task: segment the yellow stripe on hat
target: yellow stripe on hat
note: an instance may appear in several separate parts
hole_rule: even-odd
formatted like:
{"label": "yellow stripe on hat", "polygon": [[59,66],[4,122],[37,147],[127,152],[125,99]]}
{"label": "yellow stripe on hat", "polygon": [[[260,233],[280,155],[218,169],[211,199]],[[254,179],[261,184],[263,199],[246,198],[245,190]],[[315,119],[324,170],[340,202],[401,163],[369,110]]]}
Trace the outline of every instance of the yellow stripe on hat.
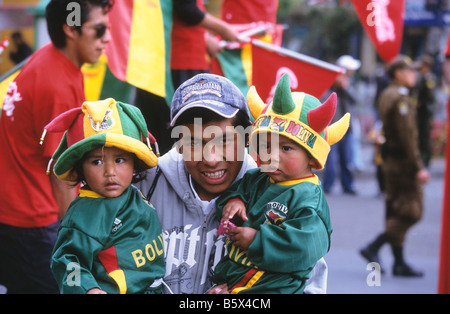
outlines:
{"label": "yellow stripe on hat", "polygon": [[133,153],[149,167],[151,168],[156,166],[158,162],[157,157],[147,145],[135,139],[124,135],[112,133],[106,133],[105,146],[108,147],[116,147],[123,150]]}
{"label": "yellow stripe on hat", "polygon": [[254,135],[265,132],[271,133],[272,132],[282,135],[294,141],[306,149],[318,162],[320,167],[316,169],[320,171],[324,167],[330,151],[330,146],[324,138],[307,125],[299,121],[298,118],[291,118],[291,114],[287,115],[265,114],[258,118],[254,125],[254,130],[251,135],[251,143],[254,143]]}
{"label": "yellow stripe on hat", "polygon": [[106,132],[111,133],[123,134],[123,130],[119,113],[115,100],[111,98],[101,101],[91,102],[87,101],[83,103],[82,110],[85,115],[84,120],[84,132],[85,138],[98,134]]}

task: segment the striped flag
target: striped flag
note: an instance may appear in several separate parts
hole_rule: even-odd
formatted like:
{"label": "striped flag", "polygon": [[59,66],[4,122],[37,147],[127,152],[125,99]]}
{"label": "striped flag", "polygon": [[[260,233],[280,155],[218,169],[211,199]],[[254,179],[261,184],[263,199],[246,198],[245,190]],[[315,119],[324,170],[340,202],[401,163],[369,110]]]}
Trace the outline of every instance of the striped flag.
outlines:
{"label": "striped flag", "polygon": [[170,43],[168,39],[170,27],[172,20],[172,0],[122,0],[116,2],[109,15],[111,22],[111,42],[107,45],[106,54],[111,72],[119,79],[156,95],[169,98],[173,92],[170,79],[168,63],[168,51]]}
{"label": "striped flag", "polygon": [[84,79],[85,95],[87,101],[95,101],[108,98],[113,98],[118,101],[129,103],[133,89],[133,86],[116,78],[112,73],[107,63],[107,59],[106,55],[102,55],[97,63],[93,64],[85,64],[81,69]]}

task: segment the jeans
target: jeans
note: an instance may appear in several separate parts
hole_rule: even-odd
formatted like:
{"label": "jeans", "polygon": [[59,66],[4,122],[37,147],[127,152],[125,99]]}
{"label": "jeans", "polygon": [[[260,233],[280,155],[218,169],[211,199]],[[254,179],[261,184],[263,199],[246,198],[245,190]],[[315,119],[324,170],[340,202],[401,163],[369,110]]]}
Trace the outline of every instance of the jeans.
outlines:
{"label": "jeans", "polygon": [[343,138],[341,141],[331,147],[331,151],[330,151],[324,171],[324,178],[323,187],[326,192],[329,192],[332,188],[336,178],[337,174],[337,167],[340,166],[340,176],[342,187],[345,192],[350,192],[354,190],[353,185],[353,175],[350,169],[352,162],[352,155],[353,149],[352,145],[353,137],[350,130]]}
{"label": "jeans", "polygon": [[50,261],[54,245],[56,241],[59,222],[48,226],[37,228],[23,228],[0,224],[0,284],[4,286],[8,289],[7,293],[16,294],[58,294],[59,290],[50,268]]}

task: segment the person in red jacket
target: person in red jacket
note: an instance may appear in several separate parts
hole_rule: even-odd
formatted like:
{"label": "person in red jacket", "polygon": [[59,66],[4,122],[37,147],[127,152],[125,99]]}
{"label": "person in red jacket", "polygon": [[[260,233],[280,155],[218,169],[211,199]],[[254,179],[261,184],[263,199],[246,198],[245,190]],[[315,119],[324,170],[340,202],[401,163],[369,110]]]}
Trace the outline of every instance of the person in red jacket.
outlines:
{"label": "person in red jacket", "polygon": [[[61,182],[53,175],[46,176],[47,163],[58,146],[62,137],[62,133],[50,134],[41,147],[39,140],[46,124],[61,113],[76,107],[85,101],[83,76],[80,70],[83,63],[96,63],[110,39],[107,14],[112,6],[111,0],[51,0],[46,9],[46,18],[51,42],[34,53],[16,78],[10,85],[4,100],[0,122],[0,183],[0,283],[8,288],[8,293],[58,293],[58,288],[50,270],[50,257],[57,235],[59,220],[64,214],[75,195],[75,189]],[[70,14],[76,12],[67,9],[69,4],[78,3],[80,10],[79,25],[72,23]]]}
{"label": "person in red jacket", "polygon": [[204,0],[173,0],[174,12],[172,35],[171,62],[172,78],[175,89],[177,89],[182,83],[200,73],[207,73],[211,70],[207,55],[208,36],[208,32],[219,35],[224,40],[232,42],[239,41],[237,31],[227,23],[207,13],[205,9]]}

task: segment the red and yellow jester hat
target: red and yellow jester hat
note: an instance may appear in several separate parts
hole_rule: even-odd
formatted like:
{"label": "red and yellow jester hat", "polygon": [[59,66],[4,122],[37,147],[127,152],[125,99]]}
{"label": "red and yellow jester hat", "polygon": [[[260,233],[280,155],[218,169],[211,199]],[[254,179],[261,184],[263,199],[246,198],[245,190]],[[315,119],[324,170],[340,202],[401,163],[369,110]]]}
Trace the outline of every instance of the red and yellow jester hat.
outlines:
{"label": "red and yellow jester hat", "polygon": [[152,151],[150,143],[154,143],[158,152],[156,141],[148,131],[145,120],[139,109],[131,105],[120,103],[110,98],[102,101],[84,102],[82,106],[68,111],[57,117],[46,126],[41,140],[41,144],[47,132],[65,132],[61,142],[51,159],[56,161],[54,168],[55,175],[60,179],[66,181],[77,181],[77,174],[74,170],[75,164],[82,159],[85,153],[102,146],[109,147],[116,147],[135,154],[148,168],[155,167],[157,163],[157,157]]}
{"label": "red and yellow jester hat", "polygon": [[252,115],[255,119],[254,128],[251,135],[251,140],[254,144],[254,135],[264,132],[270,133],[275,132],[288,138],[294,141],[303,147],[315,158],[318,163],[318,170],[323,169],[330,151],[330,146],[340,141],[347,131],[350,123],[350,114],[348,113],[337,122],[330,126],[330,124],[336,112],[337,100],[335,92],[322,104],[318,99],[308,94],[296,92],[291,93],[289,81],[289,77],[286,73],[280,80],[277,86],[272,103],[267,105],[262,101],[253,85],[250,89],[247,98],[249,108]]}

